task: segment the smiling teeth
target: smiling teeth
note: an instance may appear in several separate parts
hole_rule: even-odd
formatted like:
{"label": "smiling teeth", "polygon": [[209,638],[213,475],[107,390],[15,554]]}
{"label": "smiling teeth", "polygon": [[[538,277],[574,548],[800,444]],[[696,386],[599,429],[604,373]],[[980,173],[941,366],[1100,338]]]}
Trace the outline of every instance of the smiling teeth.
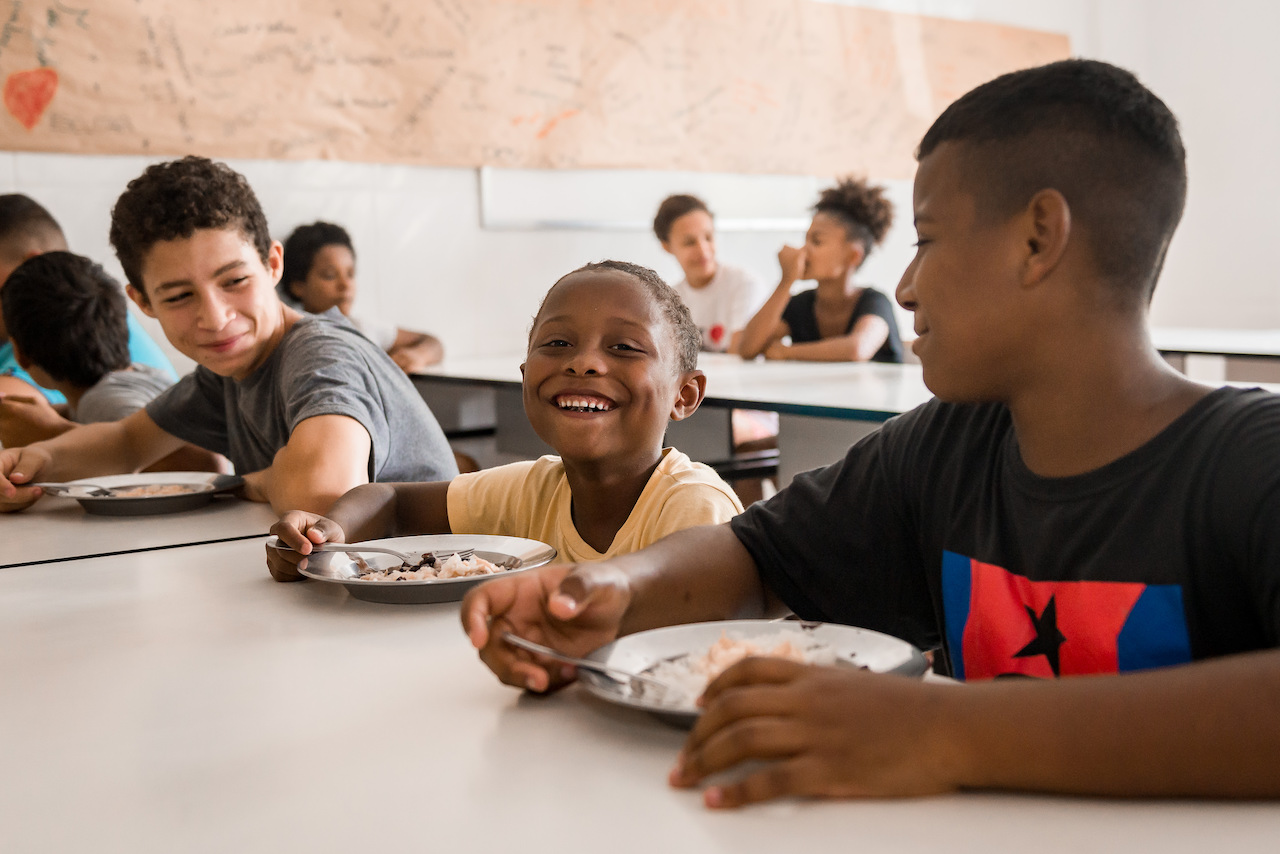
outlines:
{"label": "smiling teeth", "polygon": [[581,397],[566,397],[557,398],[556,404],[560,409],[581,412],[602,412],[614,409],[613,404],[597,399]]}

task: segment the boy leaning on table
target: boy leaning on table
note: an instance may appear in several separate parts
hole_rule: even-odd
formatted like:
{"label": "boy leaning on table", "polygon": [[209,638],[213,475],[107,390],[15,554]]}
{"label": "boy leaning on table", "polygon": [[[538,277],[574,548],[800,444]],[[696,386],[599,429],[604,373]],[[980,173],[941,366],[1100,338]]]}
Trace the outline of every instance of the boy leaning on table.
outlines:
{"label": "boy leaning on table", "polygon": [[644,551],[589,566],[546,568],[487,583],[463,602],[462,623],[486,663],[506,682],[542,692],[573,676],[500,642],[504,630],[580,655],[623,634],[668,624],[758,615],[781,603],[804,618],[869,626],[939,650],[939,665],[972,684],[961,687],[762,659],[745,660],[716,679],[703,697],[704,711],[670,773],[673,786],[692,786],[747,759],[771,760],[767,766],[703,792],[708,806],[730,807],[784,795],[911,795],[972,787],[1133,796],[1280,797],[1280,399],[1262,391],[1202,387],[1167,368],[1147,339],[1146,308],[1186,196],[1184,153],[1174,116],[1129,73],[1100,62],[1073,60],[1005,75],[966,94],[943,113],[920,143],[913,201],[919,248],[897,289],[898,300],[913,311],[925,381],[939,398],[888,423],[834,465],[808,474],[728,524],[676,533]]}
{"label": "boy leaning on table", "polygon": [[50,440],[0,452],[0,510],[20,510],[40,497],[40,489],[21,484],[139,470],[188,442],[227,456],[246,480],[245,497],[271,503],[275,509],[302,508],[320,512],[354,485],[379,480],[437,480],[457,474],[452,453],[436,421],[405,375],[387,356],[335,313],[305,317],[281,303],[274,288],[282,272],[282,245],[271,240],[264,214],[246,179],[225,165],[195,156],[151,166],[129,185],[112,210],[111,241],[127,277],[129,295],[146,314],[157,319],[173,346],[198,363],[197,368],[138,412],[118,422],[80,426]]}

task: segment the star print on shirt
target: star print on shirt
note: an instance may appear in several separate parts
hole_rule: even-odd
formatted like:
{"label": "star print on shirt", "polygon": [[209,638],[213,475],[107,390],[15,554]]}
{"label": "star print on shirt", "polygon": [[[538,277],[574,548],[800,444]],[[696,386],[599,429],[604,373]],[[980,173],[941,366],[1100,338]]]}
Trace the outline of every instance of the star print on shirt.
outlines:
{"label": "star print on shirt", "polygon": [[[1125,581],[1065,580],[1036,580],[955,552],[944,551],[942,562],[942,594],[947,658],[953,675],[961,679],[985,679],[1009,676],[1052,678],[1069,675],[1116,673],[1190,662],[1190,642],[1180,585]],[[1141,575],[1137,567],[1130,577]]]}
{"label": "star print on shirt", "polygon": [[1016,658],[1022,658],[1044,654],[1055,677],[1060,675],[1059,650],[1066,639],[1058,629],[1057,623],[1055,598],[1051,596],[1043,611],[1039,615],[1031,606],[1024,606],[1031,621],[1035,634],[1034,639],[1012,655]]}

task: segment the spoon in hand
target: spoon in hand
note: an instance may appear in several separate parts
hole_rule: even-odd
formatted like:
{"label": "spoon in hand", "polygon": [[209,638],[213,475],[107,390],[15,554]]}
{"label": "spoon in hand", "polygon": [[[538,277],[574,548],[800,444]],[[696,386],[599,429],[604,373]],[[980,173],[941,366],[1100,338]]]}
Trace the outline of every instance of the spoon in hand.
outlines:
{"label": "spoon in hand", "polygon": [[590,660],[577,658],[563,654],[553,649],[517,636],[509,632],[504,632],[503,639],[506,643],[546,657],[603,675],[615,681],[625,681],[634,689],[635,683],[665,693],[670,690],[670,686],[663,682],[654,678]]}

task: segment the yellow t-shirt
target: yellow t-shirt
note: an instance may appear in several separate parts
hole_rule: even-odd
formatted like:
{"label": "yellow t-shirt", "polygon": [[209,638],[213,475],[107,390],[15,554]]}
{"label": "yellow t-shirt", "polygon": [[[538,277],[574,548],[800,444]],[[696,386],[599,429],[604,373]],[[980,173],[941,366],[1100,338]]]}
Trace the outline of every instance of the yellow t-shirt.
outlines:
{"label": "yellow t-shirt", "polygon": [[572,522],[570,489],[560,457],[548,455],[534,461],[519,462],[453,478],[446,494],[450,529],[456,533],[481,533],[525,537],[545,542],[558,550],[558,561],[573,562],[591,561],[639,550],[676,531],[695,526],[723,523],[742,511],[742,505],[731,488],[708,466],[690,461],[687,455],[668,447],[629,516],[606,553],[599,553],[582,539]]}

